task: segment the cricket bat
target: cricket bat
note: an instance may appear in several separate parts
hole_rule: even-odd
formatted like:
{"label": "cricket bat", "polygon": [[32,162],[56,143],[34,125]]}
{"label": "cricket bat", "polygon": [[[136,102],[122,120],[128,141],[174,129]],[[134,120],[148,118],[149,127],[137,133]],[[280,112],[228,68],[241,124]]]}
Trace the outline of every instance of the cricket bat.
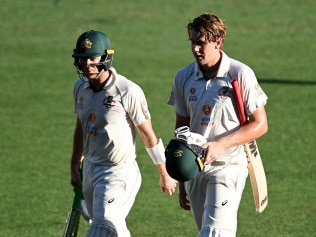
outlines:
{"label": "cricket bat", "polygon": [[[66,225],[64,230],[63,237],[77,237],[80,221],[81,214],[80,207],[81,209],[82,192],[82,188],[78,186],[77,186],[75,187],[74,188],[75,195],[74,197],[72,207],[68,214],[67,220],[66,221]],[[83,159],[82,157],[80,171],[81,181],[82,179]]]}
{"label": "cricket bat", "polygon": [[[250,178],[253,194],[255,205],[256,211],[259,213],[263,212],[266,207],[268,203],[268,199],[267,184],[266,177],[262,161],[257,144],[255,140],[254,140],[244,145],[245,151],[247,155],[248,161],[248,170]],[[238,112],[238,116],[240,121],[241,126],[246,125],[248,121],[245,114],[245,110],[241,93],[237,80],[233,78],[232,83],[233,90],[235,97]]]}
{"label": "cricket bat", "polygon": [[63,237],[76,237],[78,232],[80,222],[80,218],[81,214],[80,209],[82,193],[82,191],[81,187],[76,186],[74,190],[75,190],[75,194],[71,210],[69,212],[66,222],[65,231],[64,229]]}

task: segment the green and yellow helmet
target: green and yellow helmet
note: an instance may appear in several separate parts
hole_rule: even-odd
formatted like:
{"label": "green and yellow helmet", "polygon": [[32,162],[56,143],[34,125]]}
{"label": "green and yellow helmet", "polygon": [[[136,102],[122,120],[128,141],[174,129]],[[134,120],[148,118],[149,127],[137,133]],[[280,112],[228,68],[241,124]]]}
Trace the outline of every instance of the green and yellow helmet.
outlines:
{"label": "green and yellow helmet", "polygon": [[73,57],[83,57],[87,58],[101,56],[106,54],[107,50],[111,50],[111,44],[109,39],[107,35],[102,32],[93,30],[92,30],[85,32],[80,35],[76,43],[76,48],[72,51],[74,52],[72,56]]}
{"label": "green and yellow helmet", "polygon": [[98,66],[100,66],[100,69],[108,70],[111,66],[113,58],[114,51],[111,47],[110,40],[107,35],[99,31],[91,30],[81,34],[77,40],[76,47],[73,51],[72,57],[76,59],[75,60],[74,65],[77,67],[78,71],[82,71],[82,66],[79,59],[82,58],[92,58],[97,57],[102,55],[101,60]]}
{"label": "green and yellow helmet", "polygon": [[166,168],[169,175],[174,179],[180,181],[188,181],[194,178],[204,167],[203,161],[207,150],[197,145],[192,144],[188,144],[180,140],[176,139],[172,139],[167,146],[165,151],[166,161]]}

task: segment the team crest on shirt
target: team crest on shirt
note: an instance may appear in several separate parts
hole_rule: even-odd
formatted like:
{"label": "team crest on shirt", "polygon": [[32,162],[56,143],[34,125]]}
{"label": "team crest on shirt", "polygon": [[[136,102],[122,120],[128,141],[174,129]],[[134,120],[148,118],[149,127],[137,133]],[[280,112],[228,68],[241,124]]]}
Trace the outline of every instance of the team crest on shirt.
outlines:
{"label": "team crest on shirt", "polygon": [[232,92],[231,88],[227,86],[225,86],[221,87],[218,91],[218,96],[231,97],[232,93]]}
{"label": "team crest on shirt", "polygon": [[263,95],[264,93],[262,89],[259,84],[256,84],[255,86],[256,94],[259,96]]}
{"label": "team crest on shirt", "polygon": [[95,127],[94,123],[95,123],[97,119],[95,114],[94,113],[90,113],[88,116],[88,119],[89,123],[87,127],[87,133],[93,136],[98,136],[98,129],[99,128]]}
{"label": "team crest on shirt", "polygon": [[150,113],[149,113],[147,101],[144,99],[144,101],[143,99],[141,103],[142,105],[142,110],[146,118],[149,119],[150,117]]}
{"label": "team crest on shirt", "polygon": [[89,113],[88,119],[90,123],[95,123],[96,121],[96,115],[92,113],[90,115]]}
{"label": "team crest on shirt", "polygon": [[109,96],[103,100],[102,103],[105,107],[110,108],[114,107],[116,102],[113,98],[113,96]]}
{"label": "team crest on shirt", "polygon": [[78,99],[80,100],[77,102],[77,109],[79,110],[83,110],[84,105],[83,104],[84,98],[82,96]]}
{"label": "team crest on shirt", "polygon": [[202,112],[207,116],[202,117],[201,120],[201,125],[204,126],[213,126],[214,124],[214,118],[210,116],[212,111],[212,110],[211,106],[207,104],[202,107]]}
{"label": "team crest on shirt", "polygon": [[207,115],[211,114],[211,110],[212,110],[210,105],[206,104],[208,105],[204,105],[202,108],[203,113],[206,115]]}
{"label": "team crest on shirt", "polygon": [[196,91],[196,89],[194,88],[190,88],[190,93],[191,95],[189,97],[189,101],[197,101],[198,99],[197,95],[195,95]]}

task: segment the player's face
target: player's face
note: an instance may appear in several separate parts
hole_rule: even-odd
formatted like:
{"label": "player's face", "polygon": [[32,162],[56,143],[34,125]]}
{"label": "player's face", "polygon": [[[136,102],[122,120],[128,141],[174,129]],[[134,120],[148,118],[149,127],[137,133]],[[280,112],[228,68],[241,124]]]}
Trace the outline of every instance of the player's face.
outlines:
{"label": "player's face", "polygon": [[192,51],[197,63],[202,67],[200,68],[209,67],[215,65],[218,59],[219,52],[218,43],[216,42],[211,42],[203,35],[193,29],[190,33],[189,39],[191,42],[191,47]]}
{"label": "player's face", "polygon": [[95,64],[99,63],[101,59],[101,56],[97,56],[99,57],[84,58],[80,58],[79,61],[81,64],[82,65],[84,74],[87,78],[92,79],[97,79],[98,77],[99,70],[97,66]]}

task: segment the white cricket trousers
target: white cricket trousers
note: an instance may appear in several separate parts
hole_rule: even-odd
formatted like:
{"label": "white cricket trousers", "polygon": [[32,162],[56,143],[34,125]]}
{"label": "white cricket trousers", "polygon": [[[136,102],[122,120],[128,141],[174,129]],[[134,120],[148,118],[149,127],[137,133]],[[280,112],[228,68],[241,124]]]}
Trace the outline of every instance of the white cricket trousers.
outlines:
{"label": "white cricket trousers", "polygon": [[192,180],[185,183],[185,189],[190,201],[191,208],[197,227],[200,232],[198,237],[235,237],[237,229],[237,214],[242,194],[248,174],[248,170],[246,166],[231,165],[230,166],[216,167],[212,170],[201,172]]}
{"label": "white cricket trousers", "polygon": [[141,176],[139,168],[135,160],[128,165],[108,166],[102,166],[94,164],[85,159],[83,169],[83,194],[87,207],[88,212],[91,216],[92,222],[90,227],[87,233],[87,237],[101,237],[105,236],[110,237],[129,237],[130,233],[126,225],[126,217],[131,209],[141,185]]}

